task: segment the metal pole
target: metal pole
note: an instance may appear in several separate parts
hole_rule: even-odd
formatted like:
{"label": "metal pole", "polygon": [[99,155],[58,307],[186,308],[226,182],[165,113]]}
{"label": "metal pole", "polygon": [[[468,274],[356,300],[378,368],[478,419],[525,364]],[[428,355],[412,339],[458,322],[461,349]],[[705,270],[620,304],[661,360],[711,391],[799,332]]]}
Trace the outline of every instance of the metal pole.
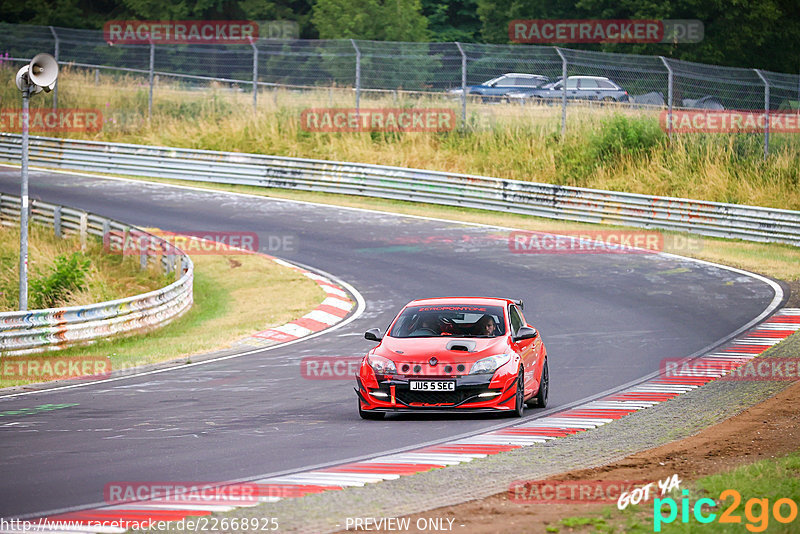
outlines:
{"label": "metal pole", "polygon": [[466,88],[467,66],[467,57],[463,50],[460,42],[456,42],[456,47],[457,46],[462,58],[461,65],[461,102],[462,128],[466,128]]}
{"label": "metal pole", "polygon": [[[55,41],[54,52],[54,58],[57,64],[59,59],[60,41],[55,30],[52,26],[48,26],[53,36]],[[58,100],[58,83],[56,82],[54,86],[53,93],[53,110],[56,110],[58,106],[57,102]]]}
{"label": "metal pole", "polygon": [[21,159],[21,190],[20,213],[20,252],[19,275],[19,311],[27,310],[28,300],[27,268],[28,264],[28,162],[29,138],[29,108],[30,86],[22,90],[22,136]]}
{"label": "metal pole", "polygon": [[148,112],[148,119],[150,119],[152,115],[153,96],[154,82],[154,45],[152,41],[150,43],[149,80],[149,89]]}
{"label": "metal pole", "polygon": [[769,147],[770,114],[770,87],[767,79],[763,75],[759,69],[754,69],[754,70],[764,84],[765,89],[764,96],[765,123],[764,138],[764,160],[766,161],[768,155]]}
{"label": "metal pole", "polygon": [[257,110],[258,72],[258,49],[253,39],[251,39],[251,45],[253,49],[253,106],[255,112]]}
{"label": "metal pole", "polygon": [[673,99],[674,77],[672,68],[663,56],[659,56],[661,60],[668,72],[668,130],[669,140],[671,144],[673,133]]}
{"label": "metal pole", "polygon": [[567,91],[567,59],[558,47],[554,48],[562,60],[562,117],[561,134],[562,140],[565,136],[566,126]]}
{"label": "metal pole", "polygon": [[356,114],[358,117],[360,105],[361,74],[361,53],[358,47],[353,39],[350,39],[351,43],[354,48],[356,52],[356,62],[355,83],[355,87],[356,93],[355,102]]}

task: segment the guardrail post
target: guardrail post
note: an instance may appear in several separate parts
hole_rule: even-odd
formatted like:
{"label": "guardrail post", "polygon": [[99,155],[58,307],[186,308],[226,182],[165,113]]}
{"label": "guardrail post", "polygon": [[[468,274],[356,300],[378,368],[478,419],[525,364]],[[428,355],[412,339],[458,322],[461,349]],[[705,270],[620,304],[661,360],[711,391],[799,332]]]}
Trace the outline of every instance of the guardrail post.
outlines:
{"label": "guardrail post", "polygon": [[153,98],[154,84],[154,56],[155,48],[153,43],[151,40],[150,45],[149,68],[149,87],[148,110],[148,119],[150,119],[152,115]]}
{"label": "guardrail post", "polygon": [[258,49],[254,41],[251,37],[250,43],[252,47],[253,51],[253,108],[255,112],[257,109],[257,102],[258,80]]}
{"label": "guardrail post", "polygon": [[56,238],[62,238],[62,207],[59,205],[54,207],[54,233]]}
{"label": "guardrail post", "polygon": [[566,126],[567,95],[567,59],[558,46],[554,48],[562,60],[562,115],[561,136],[563,140],[565,136]]}
{"label": "guardrail post", "polygon": [[[53,36],[55,42],[54,47],[54,59],[58,65],[59,57],[60,41],[58,36],[53,26],[48,26]],[[58,83],[56,80],[53,91],[53,110],[56,110],[58,106],[57,102],[58,100]]]}
{"label": "guardrail post", "polygon": [[455,42],[461,55],[461,101],[462,129],[466,127],[466,89],[467,67],[467,57],[463,50],[460,42]]}
{"label": "guardrail post", "polygon": [[99,68],[96,68],[94,72],[95,72],[95,85],[99,85]]}
{"label": "guardrail post", "polygon": [[143,237],[141,235],[139,238],[139,242],[138,246],[140,251],[140,270],[147,270],[148,260],[148,249],[142,246],[142,241]]}
{"label": "guardrail post", "polygon": [[102,238],[104,245],[108,243],[110,251],[110,221],[104,218],[102,222],[102,234],[103,234]]}
{"label": "guardrail post", "polygon": [[355,100],[356,116],[360,115],[359,114],[360,103],[361,81],[361,54],[360,50],[356,44],[354,39],[350,39],[351,43],[355,50],[356,54],[355,88],[356,93]]}
{"label": "guardrail post", "polygon": [[673,70],[667,61],[663,56],[659,56],[659,57],[666,68],[668,72],[668,97],[667,101],[668,107],[668,113],[667,117],[668,127],[668,134],[670,143],[671,143],[673,134],[673,97],[674,79]]}
{"label": "guardrail post", "polygon": [[81,212],[79,222],[79,229],[81,249],[85,251],[87,246],[88,224],[88,214],[85,212]]}
{"label": "guardrail post", "polygon": [[769,147],[770,116],[770,87],[768,81],[758,68],[754,70],[764,84],[764,103],[765,119],[764,142],[764,160],[766,161],[768,155]]}

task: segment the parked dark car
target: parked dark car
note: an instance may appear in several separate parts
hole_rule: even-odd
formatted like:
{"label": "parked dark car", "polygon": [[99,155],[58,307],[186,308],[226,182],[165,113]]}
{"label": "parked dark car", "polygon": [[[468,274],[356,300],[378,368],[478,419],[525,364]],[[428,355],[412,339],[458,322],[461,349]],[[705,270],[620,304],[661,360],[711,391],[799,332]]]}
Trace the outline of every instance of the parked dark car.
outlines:
{"label": "parked dark car", "polygon": [[[571,76],[567,78],[566,95],[568,99],[577,100],[593,100],[611,102],[627,102],[629,98],[628,93],[620,86],[606,77],[590,76]],[[514,92],[508,95],[509,99],[523,101],[532,99],[555,100],[562,98],[563,90],[563,80],[559,80],[530,91],[524,91]]]}

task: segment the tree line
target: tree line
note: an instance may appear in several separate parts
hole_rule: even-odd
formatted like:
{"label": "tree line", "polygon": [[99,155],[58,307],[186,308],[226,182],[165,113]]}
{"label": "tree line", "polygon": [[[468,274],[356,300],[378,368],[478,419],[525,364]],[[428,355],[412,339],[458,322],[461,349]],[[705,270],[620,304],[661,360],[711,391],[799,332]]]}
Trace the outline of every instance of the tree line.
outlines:
{"label": "tree line", "polygon": [[569,44],[569,48],[664,56],[684,60],[729,66],[754,67],[781,72],[800,73],[800,0],[563,0],[181,0],[173,3],[150,0],[14,0],[0,3],[0,22],[45,25],[100,30],[106,21],[113,19],[170,20],[198,19],[215,20],[289,20],[298,23],[301,39],[356,39],[397,41],[467,42],[509,44],[508,23],[516,19],[699,19],[706,25],[703,42],[687,44]]}

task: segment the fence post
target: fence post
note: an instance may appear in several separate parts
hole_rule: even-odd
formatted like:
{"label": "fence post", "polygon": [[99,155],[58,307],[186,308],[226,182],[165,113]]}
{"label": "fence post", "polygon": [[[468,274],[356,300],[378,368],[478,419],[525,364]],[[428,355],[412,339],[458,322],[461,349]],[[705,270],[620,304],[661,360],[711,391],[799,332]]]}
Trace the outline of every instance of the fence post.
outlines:
{"label": "fence post", "polygon": [[252,37],[250,41],[253,51],[253,108],[255,112],[257,110],[258,70],[258,49]]}
{"label": "fence post", "polygon": [[[54,58],[57,64],[59,60],[60,40],[53,26],[48,26],[53,36],[55,42],[54,49]],[[53,91],[53,110],[57,110],[58,106],[57,102],[58,98],[58,84],[56,80]]]}
{"label": "fence post", "polygon": [[462,47],[460,42],[455,42],[461,55],[461,105],[462,125],[462,129],[466,127],[466,88],[467,66],[467,57]]}
{"label": "fence post", "polygon": [[666,68],[668,72],[668,97],[667,101],[668,109],[668,129],[669,141],[671,144],[673,133],[673,97],[674,79],[673,70],[667,61],[663,56],[659,56],[659,57]]}
{"label": "fence post", "polygon": [[562,60],[562,115],[561,136],[563,141],[565,136],[566,124],[567,95],[567,59],[561,51],[559,47],[554,48]]}
{"label": "fence post", "polygon": [[152,115],[153,96],[154,82],[154,45],[152,41],[150,41],[149,71],[149,88],[148,111],[148,119],[150,119]]}
{"label": "fence post", "polygon": [[754,69],[754,70],[764,84],[764,103],[765,119],[764,142],[764,160],[766,161],[768,155],[769,147],[770,116],[770,87],[767,79],[763,75],[759,69]]}
{"label": "fence post", "polygon": [[359,49],[354,40],[355,39],[350,39],[351,43],[354,48],[356,52],[356,62],[355,83],[355,87],[356,93],[355,102],[356,114],[358,117],[360,105],[361,74],[361,53]]}
{"label": "fence post", "polygon": [[56,238],[62,238],[62,207],[58,204],[54,209],[54,233]]}

